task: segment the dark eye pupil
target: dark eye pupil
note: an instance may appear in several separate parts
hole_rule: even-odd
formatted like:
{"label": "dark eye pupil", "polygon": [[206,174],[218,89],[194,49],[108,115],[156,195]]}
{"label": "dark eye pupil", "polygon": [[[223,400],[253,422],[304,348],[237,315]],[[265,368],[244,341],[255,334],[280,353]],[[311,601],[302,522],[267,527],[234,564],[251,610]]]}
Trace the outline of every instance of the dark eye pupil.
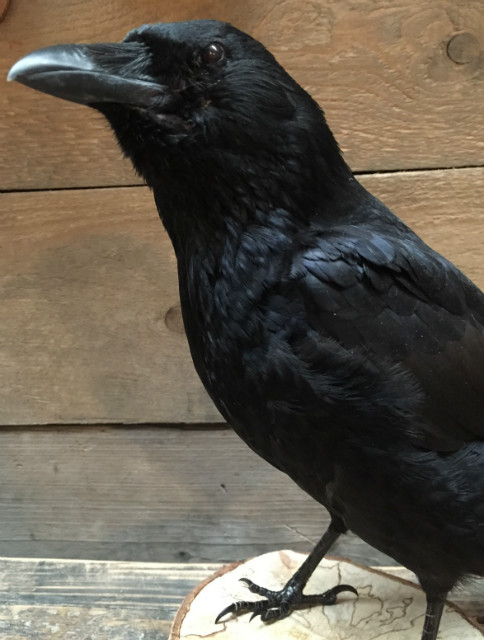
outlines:
{"label": "dark eye pupil", "polygon": [[205,64],[212,64],[216,63],[220,61],[224,58],[224,49],[222,45],[218,43],[212,43],[205,48],[202,53],[202,62]]}

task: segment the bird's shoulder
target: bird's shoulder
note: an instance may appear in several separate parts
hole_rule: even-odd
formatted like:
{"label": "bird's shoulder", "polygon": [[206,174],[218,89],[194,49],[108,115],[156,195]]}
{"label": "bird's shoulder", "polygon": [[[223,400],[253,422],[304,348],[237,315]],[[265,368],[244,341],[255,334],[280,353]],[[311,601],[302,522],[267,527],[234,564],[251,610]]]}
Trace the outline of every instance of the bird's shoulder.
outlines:
{"label": "bird's shoulder", "polygon": [[484,295],[457,267],[431,248],[402,223],[396,226],[387,224],[346,224],[325,229],[309,229],[292,256],[289,278],[313,296],[322,310],[336,312],[339,319],[349,318],[357,313],[375,315],[388,308],[397,315],[410,316],[418,305],[424,304],[449,313],[456,317],[473,319],[481,324],[484,320]]}
{"label": "bird's shoulder", "polygon": [[288,286],[304,298],[309,326],[322,336],[332,339],[346,351],[362,353],[378,367],[396,366],[404,370],[416,384],[421,396],[419,415],[422,435],[435,448],[450,449],[465,440],[484,437],[484,378],[481,373],[484,366],[484,295],[457,267],[433,250],[401,222],[389,218],[381,222],[351,224],[311,230],[292,258]]}

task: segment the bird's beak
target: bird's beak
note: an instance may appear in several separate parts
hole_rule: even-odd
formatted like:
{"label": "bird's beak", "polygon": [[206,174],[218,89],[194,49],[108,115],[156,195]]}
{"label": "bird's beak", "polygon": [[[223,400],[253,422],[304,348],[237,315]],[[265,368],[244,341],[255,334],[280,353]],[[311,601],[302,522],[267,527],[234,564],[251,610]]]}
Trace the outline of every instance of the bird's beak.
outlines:
{"label": "bird's beak", "polygon": [[38,50],[27,55],[14,64],[7,77],[9,81],[13,80],[48,94],[81,104],[92,105],[103,103],[113,103],[129,105],[137,107],[146,107],[163,97],[167,88],[157,83],[149,76],[150,54],[145,45],[139,42],[122,42],[120,43],[105,43],[89,45],[58,45]]}

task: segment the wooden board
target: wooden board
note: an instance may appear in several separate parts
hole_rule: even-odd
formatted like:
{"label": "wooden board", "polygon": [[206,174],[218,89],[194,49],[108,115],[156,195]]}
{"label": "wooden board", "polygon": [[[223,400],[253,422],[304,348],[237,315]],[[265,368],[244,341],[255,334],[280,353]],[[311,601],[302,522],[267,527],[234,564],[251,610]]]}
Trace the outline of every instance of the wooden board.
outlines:
{"label": "wooden board", "polygon": [[[0,425],[26,424],[188,422],[212,422],[221,420],[194,372],[180,320],[175,259],[147,188],[77,190],[0,194],[0,327]],[[480,285],[484,285],[483,249],[484,225],[484,168],[374,175],[361,178],[364,184],[382,198],[426,239],[456,263]]]}
{"label": "wooden board", "polygon": [[[0,559],[0,632],[4,640],[123,640],[168,640],[171,624],[186,595],[200,583],[222,567],[218,564],[174,564],[103,562],[38,559]],[[474,583],[452,594],[452,599],[470,617],[482,616],[484,612],[483,584]],[[386,568],[385,572],[411,579],[409,572],[400,568]]]}
{"label": "wooden board", "polygon": [[[181,0],[130,2],[110,0],[101,6],[96,0],[14,0],[0,28],[0,75],[2,79],[16,59],[37,48],[68,41],[120,40],[128,30],[143,23],[211,17],[229,21],[263,41],[306,89],[321,103],[354,171],[484,165],[484,109],[484,72],[484,14],[481,0],[320,0],[301,6],[299,0],[247,0],[241,3],[218,0]],[[130,184],[138,182],[128,162],[124,162],[102,117],[83,107],[57,100],[13,83],[0,90],[0,189],[11,190]]]}
{"label": "wooden board", "polygon": [[[259,458],[229,429],[183,429],[147,427],[129,428],[63,428],[56,429],[39,428],[32,430],[20,428],[0,430],[0,555],[175,562],[227,562],[287,547],[300,551],[310,551],[329,524],[328,513],[284,475]],[[369,564],[394,564],[393,560],[376,551],[354,536],[341,536],[333,552]]]}
{"label": "wooden board", "polygon": [[107,421],[127,423],[221,421],[220,417],[205,393],[194,372],[181,322],[175,261],[171,247],[159,220],[149,190],[137,189],[0,194],[0,236],[7,241],[1,254],[0,361],[0,424],[82,423]]}
{"label": "wooden board", "polygon": [[[294,611],[287,617],[270,624],[264,623],[258,615],[251,621],[251,614],[243,611],[235,616],[228,614],[216,624],[215,619],[222,609],[237,601],[255,601],[264,599],[251,594],[241,579],[247,578],[270,589],[279,589],[290,579],[306,557],[291,551],[280,551],[266,554],[223,568],[200,585],[186,598],[175,619],[169,640],[196,640],[209,637],[219,640],[245,640],[249,637],[265,640],[276,640],[284,638],[295,638],[299,640],[408,640],[417,640],[422,629],[427,600],[421,589],[408,581],[343,560],[324,558],[312,575],[304,591],[307,594],[320,594],[337,585],[350,585],[358,590],[358,596],[347,592],[340,593],[334,606],[318,606]],[[439,631],[439,640],[480,640],[482,632],[456,606],[446,603]]]}
{"label": "wooden board", "polygon": [[20,559],[0,559],[0,633],[3,640],[119,640],[167,640],[173,619],[186,594],[200,581],[213,572],[219,565],[191,565],[186,568],[182,565],[109,562],[86,562]]}

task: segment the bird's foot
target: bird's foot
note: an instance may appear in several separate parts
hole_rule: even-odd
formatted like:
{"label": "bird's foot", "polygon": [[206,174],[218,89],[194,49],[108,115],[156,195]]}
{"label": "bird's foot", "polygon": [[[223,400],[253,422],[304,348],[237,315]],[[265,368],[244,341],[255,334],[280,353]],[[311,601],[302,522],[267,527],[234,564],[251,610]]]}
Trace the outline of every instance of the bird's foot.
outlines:
{"label": "bird's foot", "polygon": [[300,587],[291,583],[291,579],[281,591],[273,591],[260,586],[245,577],[240,580],[245,583],[251,592],[263,596],[266,600],[252,601],[238,601],[231,604],[220,612],[215,621],[216,624],[226,615],[230,613],[237,615],[244,612],[252,612],[250,620],[260,615],[262,621],[267,622],[281,619],[289,615],[293,609],[310,607],[319,604],[325,606],[335,604],[339,593],[347,591],[358,595],[356,589],[349,585],[338,585],[320,594],[310,595],[304,595]]}

